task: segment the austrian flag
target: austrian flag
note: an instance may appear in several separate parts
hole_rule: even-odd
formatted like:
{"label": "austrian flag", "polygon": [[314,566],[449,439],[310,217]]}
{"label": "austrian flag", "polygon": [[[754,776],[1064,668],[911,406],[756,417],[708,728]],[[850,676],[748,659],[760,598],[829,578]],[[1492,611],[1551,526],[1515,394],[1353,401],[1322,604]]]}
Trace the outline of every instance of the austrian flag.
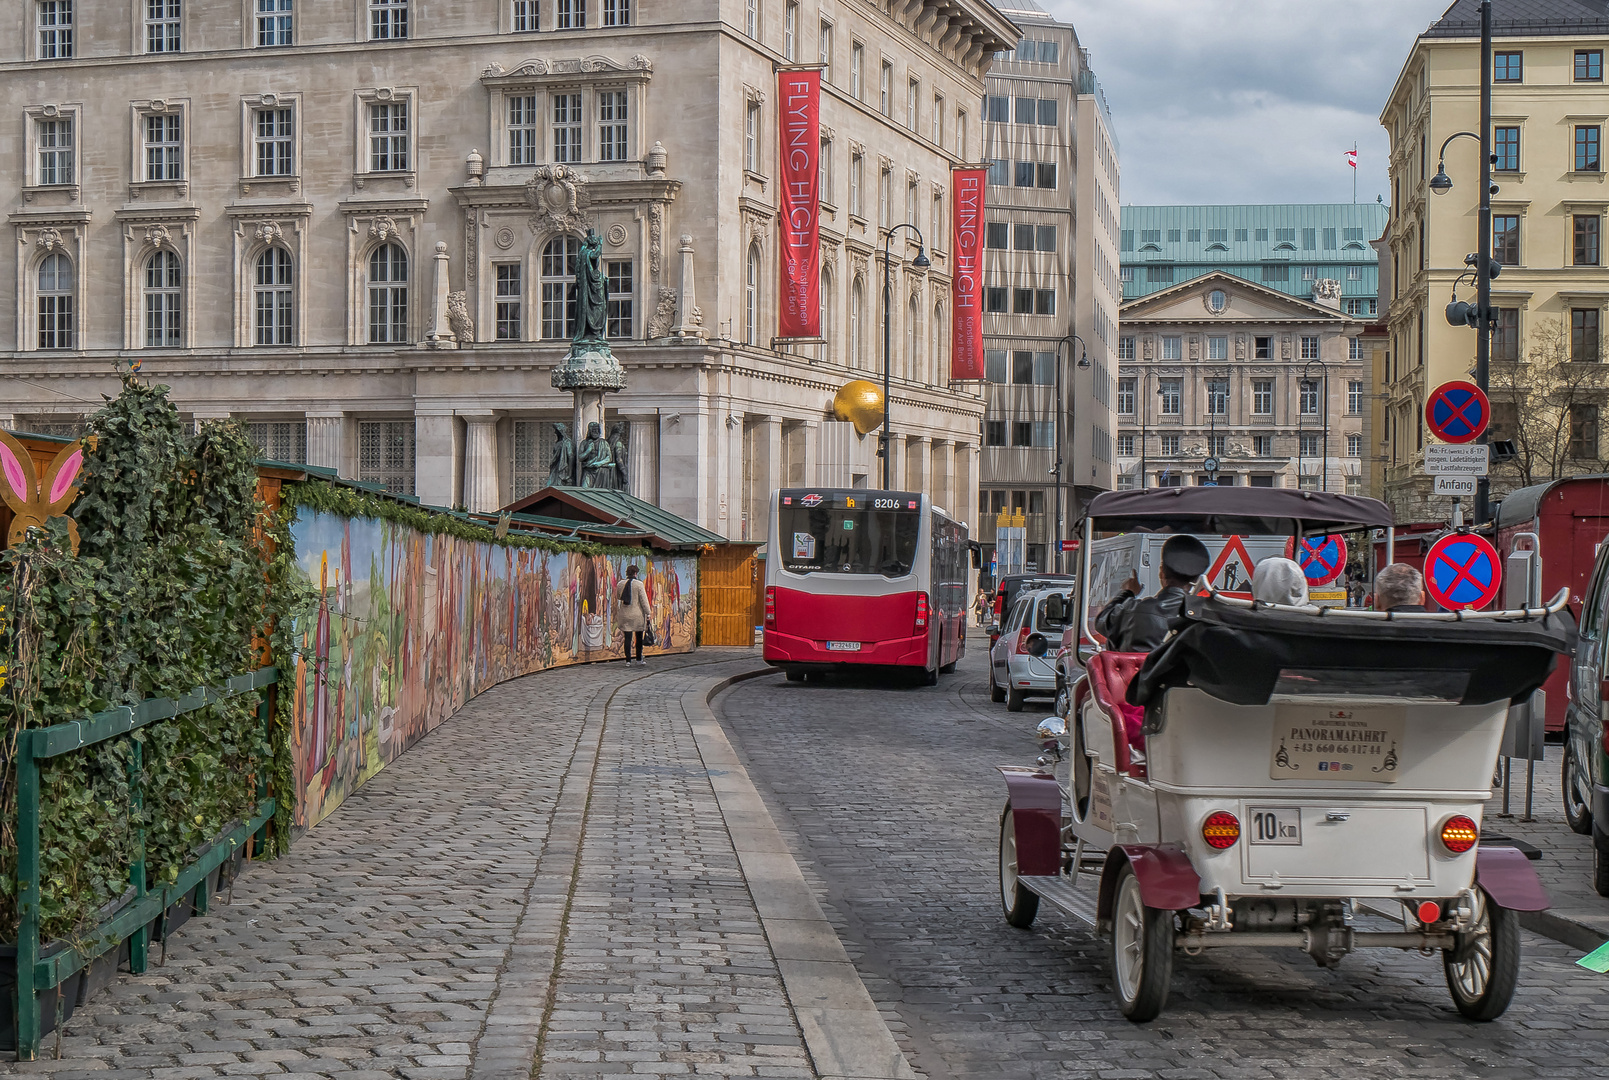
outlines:
{"label": "austrian flag", "polygon": [[1358,168],[1357,157],[1357,150],[1353,149],[1346,152],[1347,163],[1354,169]]}

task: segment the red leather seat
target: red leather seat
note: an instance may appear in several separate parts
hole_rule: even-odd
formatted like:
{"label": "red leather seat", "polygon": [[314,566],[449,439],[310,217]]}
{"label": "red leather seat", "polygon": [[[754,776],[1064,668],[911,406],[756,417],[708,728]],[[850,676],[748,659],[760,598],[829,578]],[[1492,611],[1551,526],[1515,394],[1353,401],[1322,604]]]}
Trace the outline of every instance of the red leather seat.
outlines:
{"label": "red leather seat", "polygon": [[1096,654],[1086,665],[1091,690],[1098,705],[1112,721],[1118,760],[1116,764],[1120,770],[1127,771],[1130,747],[1140,747],[1144,712],[1141,707],[1128,704],[1125,699],[1128,686],[1148,657],[1149,653],[1121,653],[1108,650]]}

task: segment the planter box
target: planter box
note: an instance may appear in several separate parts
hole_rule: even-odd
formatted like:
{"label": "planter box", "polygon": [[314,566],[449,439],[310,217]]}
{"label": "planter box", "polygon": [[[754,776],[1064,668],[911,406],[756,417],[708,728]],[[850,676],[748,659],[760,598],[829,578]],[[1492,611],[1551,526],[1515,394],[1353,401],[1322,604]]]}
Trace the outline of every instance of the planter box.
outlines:
{"label": "planter box", "polygon": [[[58,1000],[61,1007],[61,1019],[64,1024],[82,1003],[117,980],[119,966],[127,960],[127,942],[117,948],[108,950],[85,968],[71,975],[61,986],[41,991],[37,997],[42,1035],[49,1035],[56,1030]],[[14,945],[0,946],[0,1050],[11,1051],[16,1050],[16,950]],[[56,941],[43,944],[39,955],[44,959],[67,948],[64,942]]]}

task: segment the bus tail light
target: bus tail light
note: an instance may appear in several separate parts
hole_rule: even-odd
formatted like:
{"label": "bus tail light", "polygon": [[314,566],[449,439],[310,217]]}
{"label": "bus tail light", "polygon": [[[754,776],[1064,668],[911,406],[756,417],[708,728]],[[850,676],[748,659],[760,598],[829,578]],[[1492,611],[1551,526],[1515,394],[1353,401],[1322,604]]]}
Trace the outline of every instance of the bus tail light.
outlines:
{"label": "bus tail light", "polygon": [[1440,839],[1446,849],[1455,854],[1462,854],[1474,848],[1478,841],[1478,827],[1472,819],[1463,815],[1455,815],[1445,820],[1440,829]]}
{"label": "bus tail light", "polygon": [[776,586],[767,586],[765,590],[764,609],[764,624],[766,629],[773,631],[776,627]]}
{"label": "bus tail light", "polygon": [[914,627],[918,634],[926,632],[929,614],[929,600],[927,592],[918,592],[916,600]]}
{"label": "bus tail light", "polygon": [[1232,813],[1225,811],[1211,813],[1204,821],[1202,827],[1202,835],[1205,842],[1213,849],[1223,850],[1235,845],[1240,835],[1240,824],[1238,818]]}

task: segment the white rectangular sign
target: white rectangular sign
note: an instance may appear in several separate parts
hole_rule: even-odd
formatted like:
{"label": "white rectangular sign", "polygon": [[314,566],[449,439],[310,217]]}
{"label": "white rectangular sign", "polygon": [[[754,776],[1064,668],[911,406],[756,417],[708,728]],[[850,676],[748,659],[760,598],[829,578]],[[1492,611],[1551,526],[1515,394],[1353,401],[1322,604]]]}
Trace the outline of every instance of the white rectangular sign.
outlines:
{"label": "white rectangular sign", "polygon": [[1459,445],[1443,444],[1430,444],[1425,447],[1425,467],[1427,472],[1433,475],[1484,476],[1488,475],[1489,445],[1480,443]]}
{"label": "white rectangular sign", "polygon": [[1269,775],[1274,780],[1341,780],[1389,783],[1397,781],[1406,722],[1406,708],[1333,708],[1325,706],[1276,706]]}
{"label": "white rectangular sign", "polygon": [[1440,496],[1468,497],[1472,498],[1476,495],[1478,486],[1478,477],[1450,475],[1435,475],[1433,494]]}

